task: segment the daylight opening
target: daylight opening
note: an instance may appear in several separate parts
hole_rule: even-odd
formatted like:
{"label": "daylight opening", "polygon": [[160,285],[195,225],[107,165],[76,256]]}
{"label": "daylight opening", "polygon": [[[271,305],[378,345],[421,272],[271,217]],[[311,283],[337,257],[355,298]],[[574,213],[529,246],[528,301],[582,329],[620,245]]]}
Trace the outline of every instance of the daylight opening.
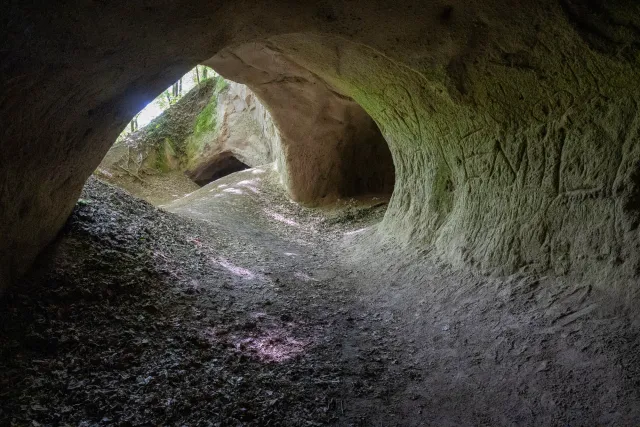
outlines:
{"label": "daylight opening", "polygon": [[[232,73],[229,77],[242,82],[237,83],[222,76],[209,66],[199,65],[169,87],[132,119],[109,151],[96,171],[96,175],[152,203],[162,205],[185,196],[214,181],[240,171],[257,167],[273,172],[290,199],[311,206],[333,204],[341,200],[388,200],[394,188],[395,168],[389,147],[376,123],[357,102],[308,75],[299,76],[300,71],[282,66],[269,72],[291,74],[282,84],[261,85],[253,79],[251,60],[241,64],[244,74]],[[207,62],[226,73],[241,52],[230,60],[222,55]]]}

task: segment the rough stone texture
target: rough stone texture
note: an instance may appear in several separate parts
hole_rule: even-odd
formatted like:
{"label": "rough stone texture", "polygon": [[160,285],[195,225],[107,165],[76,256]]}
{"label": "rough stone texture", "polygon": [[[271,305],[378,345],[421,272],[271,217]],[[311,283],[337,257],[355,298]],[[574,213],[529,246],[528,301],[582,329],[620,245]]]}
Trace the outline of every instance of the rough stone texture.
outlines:
{"label": "rough stone texture", "polygon": [[638,130],[640,4],[631,0],[462,1],[350,1],[318,2],[228,1],[203,4],[154,0],[140,4],[78,2],[71,9],[60,0],[35,5],[9,0],[0,19],[1,58],[0,127],[3,154],[0,158],[0,262],[3,284],[21,272],[64,223],[83,184],[124,125],[142,105],[196,63],[221,53],[226,48],[235,53],[247,42],[259,41],[342,95],[354,99],[376,121],[389,144],[396,167],[396,189],[381,231],[409,244],[427,245],[452,262],[500,271],[525,268],[559,272],[580,271],[607,275],[601,286],[612,286],[638,274],[640,241],[640,148]]}
{"label": "rough stone texture", "polygon": [[[527,63],[485,61],[482,72],[473,69],[452,75],[449,67],[442,86],[421,74],[405,70],[382,56],[366,55],[368,48],[357,45],[346,46],[342,40],[324,37],[303,42],[288,36],[275,41],[298,52],[307,52],[306,65],[315,68],[314,58],[323,57],[326,65],[336,63],[340,57],[359,57],[359,61],[347,62],[339,71],[331,66],[318,65],[315,69],[343,91],[359,93],[355,97],[377,119],[393,149],[399,181],[383,230],[408,242],[427,242],[450,260],[506,272],[524,266],[537,270],[551,269],[561,274],[613,266],[632,275],[638,272],[637,186],[638,154],[637,89],[626,84],[638,80],[632,70],[622,78],[626,65],[589,53],[581,68],[571,69],[569,52],[547,51],[546,44],[551,41],[539,33],[541,40],[534,47],[541,51],[523,55]],[[554,59],[553,64],[566,64],[568,74],[545,73],[545,67]],[[367,69],[387,69],[390,74],[367,74]],[[607,77],[594,81],[600,73]],[[350,82],[346,75],[356,75]]]}

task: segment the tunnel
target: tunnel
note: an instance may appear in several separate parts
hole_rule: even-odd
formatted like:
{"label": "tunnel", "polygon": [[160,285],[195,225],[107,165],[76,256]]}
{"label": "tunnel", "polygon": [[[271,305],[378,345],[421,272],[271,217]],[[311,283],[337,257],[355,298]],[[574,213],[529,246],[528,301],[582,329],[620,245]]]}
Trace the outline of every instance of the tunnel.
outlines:
{"label": "tunnel", "polygon": [[[317,266],[314,276],[291,266],[289,272],[310,287],[328,278],[345,281],[360,271],[385,280],[369,297],[382,307],[374,318],[390,326],[401,313],[413,315],[411,333],[430,330],[429,349],[437,349],[457,334],[469,335],[428,359],[445,372],[457,369],[451,355],[468,351],[478,327],[477,364],[527,354],[542,335],[564,340],[519,364],[519,369],[500,371],[504,378],[526,375],[530,382],[507,396],[493,376],[429,377],[405,394],[401,402],[386,402],[432,418],[402,418],[401,425],[434,425],[515,424],[526,418],[530,425],[554,425],[571,407],[578,415],[562,422],[626,425],[638,423],[636,360],[629,356],[637,346],[637,303],[640,265],[640,4],[631,0],[453,1],[224,1],[207,3],[148,1],[142,5],[80,1],[71,8],[60,0],[31,4],[11,0],[1,17],[0,122],[3,152],[0,159],[0,294],[21,287],[39,255],[69,229],[70,214],[92,204],[78,200],[85,184],[123,128],[139,110],[195,64],[207,64],[226,79],[246,85],[263,103],[280,135],[272,151],[275,173],[289,200],[275,207],[228,205],[237,216],[261,214],[288,233],[304,228],[285,209],[323,206],[362,195],[391,197],[379,223],[341,232],[351,246],[334,263],[355,262],[338,275]],[[258,167],[253,174],[241,156],[228,151],[191,173],[191,178],[221,200],[239,194],[260,193],[254,184],[272,171]],[[590,394],[578,410],[568,397],[554,394],[565,381],[584,394],[576,373],[602,361],[597,355],[620,350],[605,358],[607,369],[591,384],[613,408],[618,398],[625,402],[620,412],[604,410]],[[234,280],[272,281],[268,293],[287,288],[269,274],[245,267],[206,249],[201,237],[181,237]],[[478,379],[489,385],[496,399],[519,410],[497,415],[478,399]],[[357,412],[351,422],[384,405],[340,407],[339,399],[322,404],[338,414]],[[507,333],[490,338],[489,321],[520,331],[523,323],[536,331],[519,335],[518,347]],[[304,235],[295,251],[283,243],[272,246],[293,261],[314,238]],[[225,236],[237,231],[250,241],[263,235],[231,222],[219,224]],[[456,419],[465,407],[457,398],[492,416]],[[304,350],[307,342],[275,334],[268,339]],[[426,388],[443,392],[428,396],[429,409],[411,405]],[[370,380],[348,379],[354,397]],[[343,298],[356,305],[364,287],[355,287]],[[235,341],[227,347],[262,348],[253,341]],[[529,400],[509,400],[526,389],[538,393]],[[292,316],[285,312],[275,320],[291,329]],[[357,309],[336,323],[360,321]],[[361,377],[374,379],[378,372],[368,364]],[[234,335],[209,326],[210,337]],[[437,407],[450,408],[450,417],[438,418]],[[596,344],[571,337],[588,332]],[[322,230],[326,223],[310,221],[306,228]],[[527,402],[537,407],[539,419],[526,411]],[[253,332],[257,320],[252,318],[241,329]],[[619,321],[625,324],[613,330],[598,329]],[[412,308],[391,312],[402,301]],[[601,322],[579,323],[598,314]],[[311,308],[320,306],[320,297],[308,301]],[[429,306],[429,322],[418,313]],[[239,181],[225,181],[236,171]],[[209,183],[224,176],[216,189]],[[194,284],[188,295],[199,294]]]}

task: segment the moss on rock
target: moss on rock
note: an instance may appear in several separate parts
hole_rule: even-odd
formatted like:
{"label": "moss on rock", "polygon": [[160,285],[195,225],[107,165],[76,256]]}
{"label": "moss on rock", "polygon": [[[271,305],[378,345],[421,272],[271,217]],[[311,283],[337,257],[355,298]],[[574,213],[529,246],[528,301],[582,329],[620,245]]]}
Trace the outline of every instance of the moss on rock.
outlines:
{"label": "moss on rock", "polygon": [[200,113],[197,117],[194,128],[193,133],[195,136],[211,131],[215,131],[216,125],[217,119],[216,121],[217,94],[214,94],[210,99],[209,103],[205,107]]}
{"label": "moss on rock", "polygon": [[[640,236],[635,219],[640,208],[624,201],[635,199],[636,185],[617,185],[640,169],[637,106],[640,102],[640,76],[636,57],[623,59],[591,50],[583,38],[573,31],[561,14],[546,18],[528,49],[510,54],[497,45],[488,46],[474,61],[452,55],[445,65],[424,67],[399,61],[365,44],[347,42],[343,38],[319,34],[273,36],[265,46],[235,47],[232,54],[219,54],[220,67],[240,57],[245,66],[256,60],[256,88],[262,85],[265,50],[272,56],[295,57],[295,63],[330,86],[336,92],[355,99],[375,119],[390,146],[396,169],[396,188],[379,234],[406,247],[426,246],[450,263],[502,274],[519,270],[563,274],[580,271],[599,283],[614,269],[618,275],[633,279],[640,271]],[[293,169],[287,185],[307,185],[306,177]],[[251,74],[246,72],[246,84],[251,85]],[[239,66],[229,66],[230,77]],[[279,77],[289,85],[291,77]]]}

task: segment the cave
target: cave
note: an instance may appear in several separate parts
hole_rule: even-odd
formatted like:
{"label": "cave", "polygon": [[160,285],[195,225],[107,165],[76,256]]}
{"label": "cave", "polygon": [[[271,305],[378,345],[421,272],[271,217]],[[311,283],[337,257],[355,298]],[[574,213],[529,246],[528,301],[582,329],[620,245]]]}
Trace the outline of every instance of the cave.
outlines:
{"label": "cave", "polygon": [[205,167],[201,170],[194,171],[190,178],[198,185],[203,186],[222,177],[226,176],[232,173],[241,171],[249,168],[249,166],[241,161],[230,152],[220,153],[219,157]]}
{"label": "cave", "polygon": [[[0,158],[0,424],[142,424],[203,424],[205,419],[223,425],[631,425],[640,423],[638,288],[640,278],[640,4],[631,0],[451,1],[224,1],[207,4],[153,1],[133,5],[81,2],[72,7],[55,0],[37,5],[10,0],[1,19],[0,110],[3,154]],[[188,170],[193,180],[204,187],[159,210],[91,177],[122,129],[143,106],[196,64],[205,64],[230,81],[245,85],[264,106],[278,135],[256,158],[269,157],[269,167],[243,157],[247,138],[238,133],[239,143]],[[78,364],[80,359],[92,366],[93,374]]]}

